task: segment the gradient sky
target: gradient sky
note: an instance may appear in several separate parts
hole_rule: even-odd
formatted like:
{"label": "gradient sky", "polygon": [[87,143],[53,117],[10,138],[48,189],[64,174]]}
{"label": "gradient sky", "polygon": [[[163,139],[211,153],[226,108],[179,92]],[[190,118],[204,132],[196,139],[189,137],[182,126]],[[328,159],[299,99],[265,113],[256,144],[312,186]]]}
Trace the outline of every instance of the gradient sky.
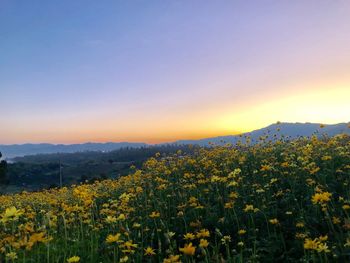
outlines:
{"label": "gradient sky", "polygon": [[50,142],[57,143],[75,143],[89,141],[134,141],[157,142],[233,134],[263,127],[277,121],[334,123],[350,121],[350,1],[321,1],[317,0],[283,1],[197,1],[91,1],[85,0],[35,1],[0,0],[0,143]]}

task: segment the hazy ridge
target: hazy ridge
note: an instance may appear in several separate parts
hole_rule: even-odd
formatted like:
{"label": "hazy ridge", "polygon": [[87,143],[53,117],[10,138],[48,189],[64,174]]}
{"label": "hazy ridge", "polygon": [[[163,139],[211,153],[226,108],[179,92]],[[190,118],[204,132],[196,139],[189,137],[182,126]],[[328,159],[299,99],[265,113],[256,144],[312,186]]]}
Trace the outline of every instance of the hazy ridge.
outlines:
{"label": "hazy ridge", "polygon": [[[271,135],[271,140],[283,137],[289,139],[294,139],[301,136],[306,137],[312,136],[314,134],[320,136],[324,135],[333,136],[337,134],[345,133],[350,134],[349,123],[342,123],[330,125],[325,125],[321,128],[321,123],[290,123],[285,122],[268,125],[269,126],[246,133],[238,135],[233,135],[214,137],[196,140],[181,140],[164,144],[194,144],[202,146],[209,146],[211,142],[215,144],[232,143],[236,143],[247,135],[251,138],[253,143],[257,141],[260,136]],[[152,146],[146,143],[117,142],[97,143],[88,142],[88,143],[66,145],[64,144],[52,144],[48,143],[32,144],[24,144],[0,145],[0,151],[6,159],[22,156],[37,154],[64,153],[69,153],[89,151],[112,151],[127,147],[134,148]]]}

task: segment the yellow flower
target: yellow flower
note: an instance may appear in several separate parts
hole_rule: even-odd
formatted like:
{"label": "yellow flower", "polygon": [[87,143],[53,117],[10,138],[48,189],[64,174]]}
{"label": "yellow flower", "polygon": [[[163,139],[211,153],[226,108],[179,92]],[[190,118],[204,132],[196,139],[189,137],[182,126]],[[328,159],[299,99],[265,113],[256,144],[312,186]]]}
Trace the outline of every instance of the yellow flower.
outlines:
{"label": "yellow flower", "polygon": [[123,214],[121,214],[115,219],[119,221],[124,221],[126,218],[127,217]]}
{"label": "yellow flower", "polygon": [[106,241],[106,243],[119,243],[123,241],[120,239],[121,235],[120,233],[116,233],[118,234],[112,235],[111,234],[107,236]]}
{"label": "yellow flower", "polygon": [[323,156],[321,159],[324,161],[330,160],[333,158],[331,156],[325,155],[327,156]]}
{"label": "yellow flower", "polygon": [[316,250],[318,246],[318,242],[317,239],[311,240],[313,239],[308,238],[306,240],[305,238],[304,245],[304,249],[309,250]]}
{"label": "yellow flower", "polygon": [[135,228],[140,228],[141,226],[141,224],[135,222],[132,227]]}
{"label": "yellow flower", "polygon": [[197,221],[190,222],[190,226],[194,228],[200,227],[201,226],[201,222],[197,220]]}
{"label": "yellow flower", "polygon": [[80,262],[80,257],[78,256],[74,256],[72,257],[71,257],[68,259],[67,260],[68,263],[73,263]]}
{"label": "yellow flower", "polygon": [[200,239],[200,242],[199,247],[205,248],[208,247],[209,243],[206,239]]}
{"label": "yellow flower", "polygon": [[119,246],[122,248],[122,252],[125,253],[133,253],[135,252],[134,250],[139,246],[136,244],[134,244],[132,240],[129,240]]}
{"label": "yellow flower", "polygon": [[324,252],[327,253],[331,251],[328,249],[328,245],[325,242],[328,238],[327,234],[326,236],[321,236],[318,238],[313,239],[313,240],[309,238],[305,239],[304,244],[304,249],[309,250],[315,250],[320,253]]}
{"label": "yellow flower", "polygon": [[317,249],[317,250],[319,253],[323,252],[327,253],[331,251],[329,250],[327,244],[323,243],[319,243]]}
{"label": "yellow flower", "polygon": [[160,217],[160,213],[158,212],[153,211],[149,216],[151,218],[159,218]]}
{"label": "yellow flower", "polygon": [[228,202],[224,204],[224,208],[227,209],[232,209],[234,205],[233,202]]}
{"label": "yellow flower", "polygon": [[2,221],[5,222],[13,220],[16,220],[24,213],[16,208],[16,207],[13,206],[9,208],[6,208],[4,214],[2,216]]}
{"label": "yellow flower", "polygon": [[274,225],[278,224],[279,223],[278,219],[274,218],[275,219],[270,219],[269,222]]}
{"label": "yellow flower", "polygon": [[298,222],[296,225],[297,228],[303,228],[304,227],[304,223],[302,222]]}
{"label": "yellow flower", "polygon": [[150,247],[146,247],[148,248],[144,249],[145,253],[144,251],[144,255],[151,256],[156,254],[154,249]]}
{"label": "yellow flower", "polygon": [[28,242],[26,244],[26,248],[27,250],[31,250],[31,249],[35,244],[40,242],[43,243],[49,242],[49,241],[53,239],[50,237],[45,237],[45,233],[43,232],[39,232],[41,233],[33,233],[29,238]]}
{"label": "yellow flower", "polygon": [[281,163],[281,166],[285,168],[288,167],[289,167],[289,163],[288,162],[285,162]]}
{"label": "yellow flower", "polygon": [[350,205],[346,204],[345,204],[341,207],[345,210],[349,210],[350,209]]}
{"label": "yellow flower", "polygon": [[216,182],[220,182],[221,181],[221,177],[217,176],[212,176],[211,181],[211,182],[215,183]]}
{"label": "yellow flower", "polygon": [[197,231],[196,237],[197,235],[197,238],[201,238],[210,237],[210,232],[206,229],[201,229],[198,233]]}
{"label": "yellow flower", "polygon": [[12,260],[12,261],[17,259],[18,257],[16,253],[14,252],[10,252],[5,255],[7,259]]}
{"label": "yellow flower", "polygon": [[244,242],[241,241],[237,243],[238,246],[243,247],[244,246]]}
{"label": "yellow flower", "polygon": [[244,212],[254,211],[254,206],[253,205],[249,205],[247,204],[244,209]]}
{"label": "yellow flower", "polygon": [[196,246],[193,246],[192,243],[188,243],[190,244],[185,244],[183,248],[179,248],[179,251],[186,255],[193,256],[195,254]]}
{"label": "yellow flower", "polygon": [[242,229],[241,228],[238,232],[239,235],[244,235],[246,232],[246,230]]}
{"label": "yellow flower", "polygon": [[108,217],[104,220],[108,223],[115,223],[117,220],[117,218],[113,216],[106,216]]}
{"label": "yellow flower", "polygon": [[168,258],[164,259],[163,263],[180,263],[180,256],[178,255],[170,255]]}
{"label": "yellow flower", "polygon": [[332,194],[328,192],[323,192],[319,193],[315,193],[312,197],[312,200],[313,204],[323,204],[329,201],[330,201],[330,196],[331,198]]}
{"label": "yellow flower", "polygon": [[192,233],[187,233],[184,235],[184,239],[187,240],[191,240],[195,239],[195,235]]}
{"label": "yellow flower", "polygon": [[233,199],[237,199],[238,197],[238,193],[236,192],[231,192],[229,195],[230,198]]}
{"label": "yellow flower", "polygon": [[320,169],[319,167],[316,167],[310,170],[310,174],[314,174],[318,172]]}
{"label": "yellow flower", "polygon": [[272,169],[272,167],[268,165],[261,165],[261,167],[260,171],[268,171]]}
{"label": "yellow flower", "polygon": [[319,240],[323,242],[323,241],[327,241],[328,239],[328,235],[324,235],[326,236],[321,236],[317,239]]}
{"label": "yellow flower", "polygon": [[270,180],[270,184],[272,184],[278,181],[278,179],[277,178],[273,178]]}
{"label": "yellow flower", "polygon": [[229,188],[231,186],[238,186],[238,183],[235,181],[233,181],[228,184]]}
{"label": "yellow flower", "polygon": [[120,258],[119,262],[122,263],[123,263],[127,262],[129,258],[127,257],[129,256],[125,256],[121,258]]}
{"label": "yellow flower", "polygon": [[307,180],[306,178],[306,183],[311,186],[315,184],[316,184],[315,180],[314,180],[310,178],[308,178]]}

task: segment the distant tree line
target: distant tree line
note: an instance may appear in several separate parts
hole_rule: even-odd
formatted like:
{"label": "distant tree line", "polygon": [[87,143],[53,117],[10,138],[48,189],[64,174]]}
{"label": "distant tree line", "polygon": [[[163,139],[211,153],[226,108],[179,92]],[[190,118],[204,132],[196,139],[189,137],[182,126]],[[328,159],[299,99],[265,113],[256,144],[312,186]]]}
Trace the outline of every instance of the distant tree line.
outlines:
{"label": "distant tree line", "polygon": [[133,166],[140,168],[145,160],[159,153],[163,156],[171,155],[180,150],[184,154],[191,154],[197,146],[183,145],[157,145],[137,148],[127,147],[117,150],[109,152],[89,151],[73,153],[42,154],[13,158],[14,162],[7,165],[7,175],[10,186],[15,186],[27,190],[36,190],[58,186],[60,181],[60,171],[63,179],[63,185],[67,185],[76,184],[81,182],[88,183],[109,178],[116,178],[120,176],[128,174],[134,170],[129,167]]}
{"label": "distant tree line", "polygon": [[7,168],[7,162],[5,160],[1,160],[2,155],[0,151],[0,183],[1,185],[9,183],[8,182],[8,180],[6,176]]}
{"label": "distant tree line", "polygon": [[63,164],[68,164],[87,163],[85,162],[93,163],[110,162],[108,163],[119,162],[128,162],[143,161],[150,157],[154,156],[158,152],[164,155],[172,154],[180,150],[185,153],[193,153],[194,148],[198,148],[198,146],[186,145],[178,145],[166,144],[164,145],[149,146],[139,147],[127,147],[112,151],[108,152],[94,151],[88,151],[72,153],[64,153],[42,154],[32,155],[21,157],[13,158],[14,162],[28,163],[43,164],[52,163],[56,163],[60,160]]}

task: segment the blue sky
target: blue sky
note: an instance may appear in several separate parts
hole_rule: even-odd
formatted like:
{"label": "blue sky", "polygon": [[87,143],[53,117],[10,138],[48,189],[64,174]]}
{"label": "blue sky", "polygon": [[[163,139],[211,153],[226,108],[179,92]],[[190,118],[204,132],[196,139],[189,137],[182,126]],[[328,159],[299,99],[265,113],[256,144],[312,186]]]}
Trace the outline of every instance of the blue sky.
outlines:
{"label": "blue sky", "polygon": [[0,3],[0,103],[3,109],[0,119],[0,143],[39,142],[128,141],[141,141],[154,142],[229,134],[261,127],[275,121],[310,121],[332,123],[349,120],[350,109],[343,97],[350,95],[350,35],[347,30],[350,23],[350,2],[344,1],[104,1],[2,1]]}

